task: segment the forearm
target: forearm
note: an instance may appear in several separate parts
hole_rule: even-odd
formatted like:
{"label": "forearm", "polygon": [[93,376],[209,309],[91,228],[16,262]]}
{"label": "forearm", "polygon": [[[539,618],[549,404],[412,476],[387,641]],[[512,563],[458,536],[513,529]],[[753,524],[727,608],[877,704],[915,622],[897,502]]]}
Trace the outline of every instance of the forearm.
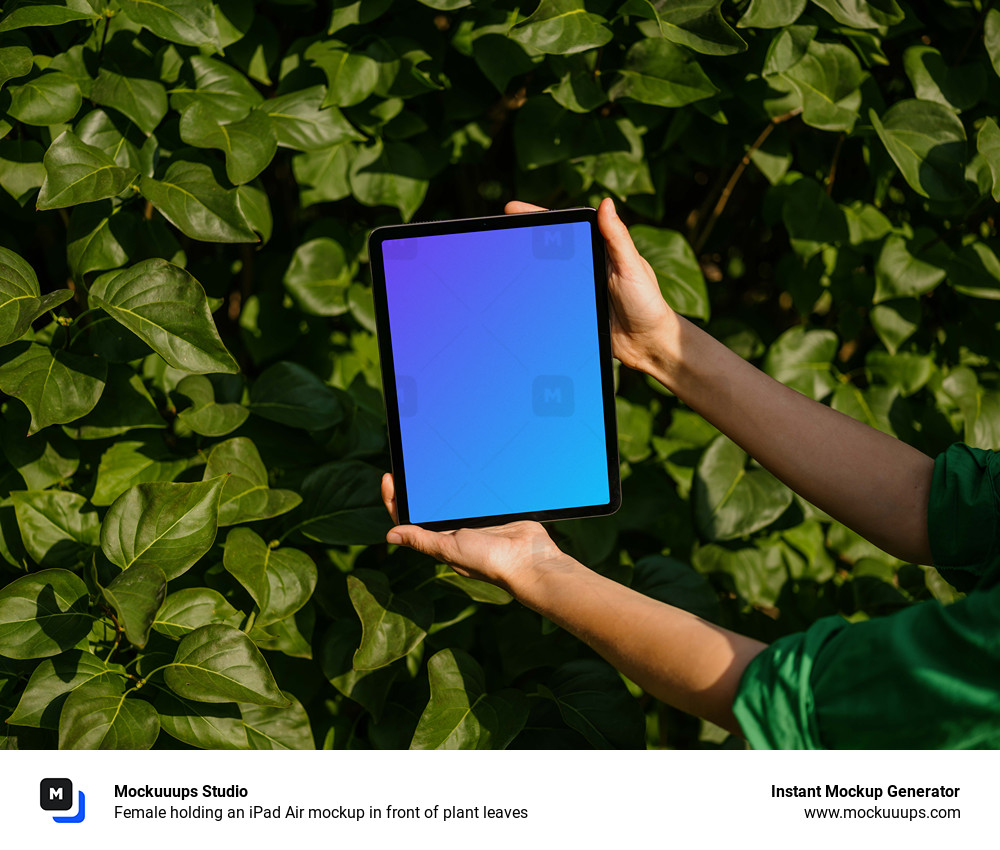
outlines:
{"label": "forearm", "polygon": [[510,589],[523,604],[537,611],[587,643],[627,677],[664,702],[707,719],[735,733],[741,734],[731,709],[741,677],[750,660],[765,648],[764,644],[713,625],[685,611],[651,599],[590,570],[567,556],[523,576]]}
{"label": "forearm", "polygon": [[672,326],[658,340],[643,367],[698,413],[720,429],[793,490],[880,547],[905,560],[927,564],[931,562],[927,531],[927,505],[933,469],[933,459],[904,443],[780,384],[681,317],[671,317]]}

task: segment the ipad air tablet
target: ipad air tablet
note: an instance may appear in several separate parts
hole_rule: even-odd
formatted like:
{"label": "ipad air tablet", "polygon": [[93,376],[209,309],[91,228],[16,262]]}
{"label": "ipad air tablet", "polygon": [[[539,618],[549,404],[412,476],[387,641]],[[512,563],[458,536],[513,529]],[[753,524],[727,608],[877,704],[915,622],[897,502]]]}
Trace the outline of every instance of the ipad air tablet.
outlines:
{"label": "ipad air tablet", "polygon": [[593,208],[556,211],[382,227],[372,231],[369,242],[382,376],[399,521],[434,529],[487,526],[523,519],[548,520],[610,514],[621,504],[604,248]]}

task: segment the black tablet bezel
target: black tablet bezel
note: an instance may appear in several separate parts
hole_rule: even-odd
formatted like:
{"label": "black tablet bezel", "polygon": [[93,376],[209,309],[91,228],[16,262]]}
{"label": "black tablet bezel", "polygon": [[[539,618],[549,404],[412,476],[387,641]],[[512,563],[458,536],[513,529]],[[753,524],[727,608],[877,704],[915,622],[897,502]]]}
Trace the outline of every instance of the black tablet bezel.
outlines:
{"label": "black tablet bezel", "polygon": [[609,501],[604,504],[538,511],[424,522],[419,526],[432,530],[485,527],[521,520],[545,521],[609,515],[617,511],[621,503],[621,492],[608,302],[607,278],[604,241],[598,228],[596,210],[588,207],[562,210],[385,226],[374,229],[369,236],[368,245],[373,287],[377,335],[398,516],[400,524],[409,524],[404,461],[402,455],[400,421],[392,350],[382,245],[383,241],[406,238],[474,232],[486,230],[585,222],[591,225],[597,321],[608,470]]}

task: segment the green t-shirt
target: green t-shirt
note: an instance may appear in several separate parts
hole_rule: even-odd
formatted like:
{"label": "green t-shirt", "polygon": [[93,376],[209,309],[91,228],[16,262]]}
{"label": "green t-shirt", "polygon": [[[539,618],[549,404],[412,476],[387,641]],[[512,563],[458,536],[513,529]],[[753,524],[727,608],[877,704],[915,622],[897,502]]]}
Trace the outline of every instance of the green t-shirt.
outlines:
{"label": "green t-shirt", "polygon": [[835,616],[821,619],[806,631],[779,639],[750,663],[740,681],[733,712],[752,747],[761,749],[890,748],[1000,748],[1000,454],[957,444],[936,458],[929,507],[929,537],[934,562],[945,577],[968,596],[948,606],[928,601],[887,616],[853,624]]}

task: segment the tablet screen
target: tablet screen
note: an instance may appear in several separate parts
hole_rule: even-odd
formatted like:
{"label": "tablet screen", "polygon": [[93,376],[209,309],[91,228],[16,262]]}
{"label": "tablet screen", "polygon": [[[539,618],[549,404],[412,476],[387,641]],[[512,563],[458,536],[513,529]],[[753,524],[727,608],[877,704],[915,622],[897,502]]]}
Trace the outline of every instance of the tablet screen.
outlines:
{"label": "tablet screen", "polygon": [[415,523],[554,510],[607,504],[610,500],[591,225],[585,221],[385,240],[382,249],[409,521]]}

